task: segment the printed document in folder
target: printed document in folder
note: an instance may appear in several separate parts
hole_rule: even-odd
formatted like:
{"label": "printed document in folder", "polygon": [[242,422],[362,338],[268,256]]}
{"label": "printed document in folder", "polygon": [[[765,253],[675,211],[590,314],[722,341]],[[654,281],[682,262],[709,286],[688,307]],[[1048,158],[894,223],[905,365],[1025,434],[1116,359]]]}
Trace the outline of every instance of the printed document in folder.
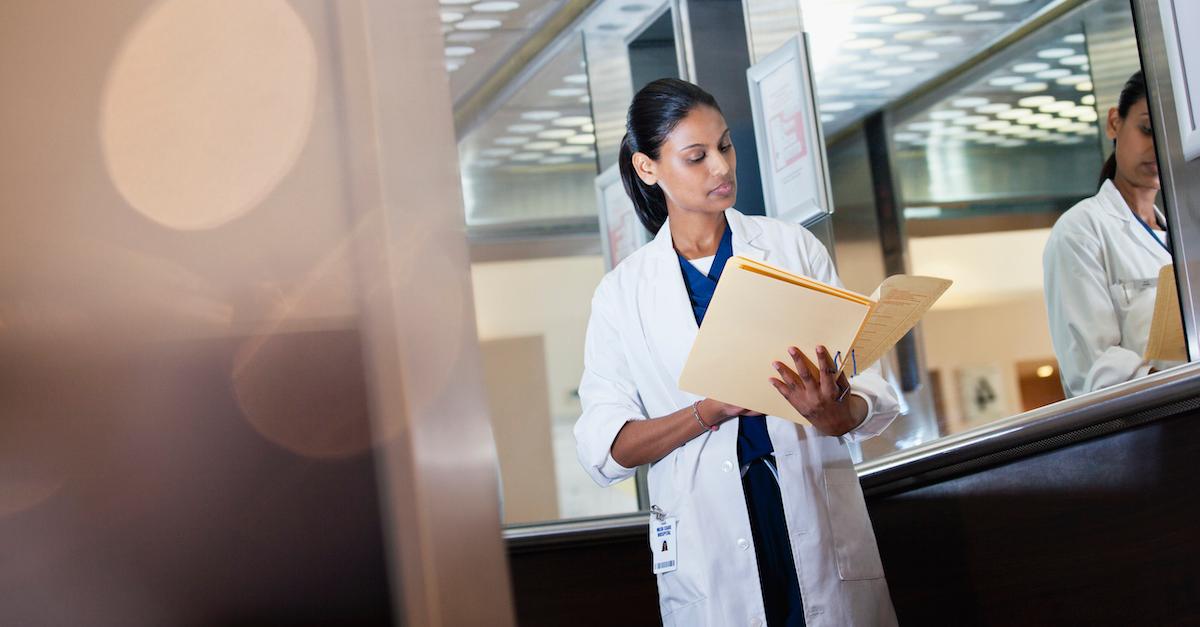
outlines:
{"label": "printed document in folder", "polygon": [[829,350],[841,372],[851,377],[879,361],[920,319],[952,283],[946,279],[901,275],[888,278],[871,298],[743,257],[733,257],[726,266],[679,380],[681,390],[807,425],[807,421],[771,386],[769,379],[778,375],[771,366],[774,361],[792,364],[787,348],[796,345],[814,360],[816,345],[825,345]]}

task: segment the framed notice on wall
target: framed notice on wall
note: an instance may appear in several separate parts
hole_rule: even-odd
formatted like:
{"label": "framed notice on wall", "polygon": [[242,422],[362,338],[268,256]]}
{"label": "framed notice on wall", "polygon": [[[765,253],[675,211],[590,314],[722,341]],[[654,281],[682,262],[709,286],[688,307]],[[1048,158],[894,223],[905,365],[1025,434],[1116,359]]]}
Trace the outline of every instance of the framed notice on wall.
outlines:
{"label": "framed notice on wall", "polygon": [[833,211],[832,199],[822,132],[817,108],[806,39],[802,35],[790,39],[777,50],[747,70],[749,88],[767,215],[806,225]]}
{"label": "framed notice on wall", "polygon": [[613,164],[595,179],[595,188],[603,253],[607,270],[611,270],[623,259],[649,241],[650,237],[638,218],[632,202],[626,193],[619,172],[619,165]]}
{"label": "framed notice on wall", "polygon": [[1181,137],[1184,156],[1189,161],[1200,158],[1200,41],[1195,34],[1196,27],[1200,24],[1200,0],[1158,0],[1164,31],[1165,44]]}

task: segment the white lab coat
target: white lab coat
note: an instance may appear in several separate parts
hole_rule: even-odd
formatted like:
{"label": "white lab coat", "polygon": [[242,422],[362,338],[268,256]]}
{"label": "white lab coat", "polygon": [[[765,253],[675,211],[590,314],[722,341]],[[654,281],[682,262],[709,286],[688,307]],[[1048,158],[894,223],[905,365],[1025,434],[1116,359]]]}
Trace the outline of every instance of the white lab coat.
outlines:
{"label": "white lab coat", "polygon": [[1141,224],[1111,181],[1105,181],[1096,195],[1081,201],[1061,216],[1054,225],[1043,255],[1044,283],[1051,335],[1065,394],[1072,397],[1147,375],[1152,366],[1163,368],[1171,364],[1146,362],[1142,357],[1147,345],[1157,288],[1157,278],[1161,267],[1172,263],[1172,257]]}
{"label": "white lab coat", "polygon": [[[575,427],[578,455],[584,469],[604,487],[633,476],[635,469],[620,466],[609,453],[615,437],[626,421],[666,415],[688,406],[699,398],[678,389],[677,381],[698,330],[667,225],[652,242],[633,253],[603,278],[595,293],[585,347],[585,369],[579,391],[584,410]],[[677,520],[677,570],[657,576],[663,624],[667,626],[720,627],[764,625],[765,615],[752,536],[737,459],[737,420],[685,443],[649,468],[650,502]],[[782,498],[809,627],[888,626],[896,621],[864,498],[846,445],[842,441],[777,417],[766,418],[777,461]],[[825,247],[801,226],[729,210],[725,213],[732,232],[733,254],[760,260],[833,284],[840,284]],[[845,438],[853,441],[879,434],[899,411],[896,393],[874,370],[852,378],[853,391],[867,401],[871,411],[863,424]],[[649,552],[644,568],[651,569]]]}

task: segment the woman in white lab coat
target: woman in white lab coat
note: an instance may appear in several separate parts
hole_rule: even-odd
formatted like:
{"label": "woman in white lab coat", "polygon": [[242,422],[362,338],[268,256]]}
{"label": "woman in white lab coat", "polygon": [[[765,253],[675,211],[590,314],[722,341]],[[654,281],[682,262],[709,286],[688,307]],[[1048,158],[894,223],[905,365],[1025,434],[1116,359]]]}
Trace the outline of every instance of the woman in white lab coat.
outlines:
{"label": "woman in white lab coat", "polygon": [[[663,624],[690,627],[748,625],[871,626],[896,623],[870,520],[846,443],[879,434],[898,413],[897,396],[875,369],[838,383],[827,350],[792,346],[793,364],[773,364],[780,376],[771,382],[813,425],[805,428],[780,418],[748,415],[743,409],[681,391],[676,384],[725,261],[733,254],[756,259],[829,283],[840,283],[825,247],[800,225],[743,214],[732,208],[736,196],[735,153],[726,123],[713,97],[691,83],[665,78],[642,88],[630,106],[620,157],[621,176],[643,224],[658,236],[606,274],[595,292],[586,340],[584,372],[579,390],[584,410],[575,428],[579,460],[595,481],[604,487],[633,476],[637,466],[649,464],[652,544]],[[811,358],[821,368],[818,379],[801,366]]]}
{"label": "woman in white lab coat", "polygon": [[1160,268],[1173,262],[1164,216],[1153,204],[1160,185],[1144,77],[1139,70],[1125,84],[1116,107],[1108,112],[1106,131],[1115,148],[1102,170],[1099,193],[1080,202],[1058,218],[1044,252],[1044,284],[1052,339],[1066,396],[1071,397],[1138,378],[1165,364],[1150,363],[1142,358],[1148,341]]}

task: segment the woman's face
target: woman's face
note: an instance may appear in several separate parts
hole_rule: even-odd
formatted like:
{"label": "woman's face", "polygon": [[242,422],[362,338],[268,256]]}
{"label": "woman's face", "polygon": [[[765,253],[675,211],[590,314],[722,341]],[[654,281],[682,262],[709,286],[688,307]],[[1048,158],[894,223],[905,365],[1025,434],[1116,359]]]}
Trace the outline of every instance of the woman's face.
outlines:
{"label": "woman's face", "polygon": [[633,158],[635,169],[642,180],[649,185],[658,184],[663,191],[670,211],[691,211],[705,213],[721,213],[736,202],[736,157],[725,118],[716,110],[707,106],[698,106],[690,111],[676,126],[661,145],[658,161],[652,160],[643,153],[636,153]]}
{"label": "woman's face", "polygon": [[1120,117],[1116,108],[1109,111],[1107,130],[1108,138],[1117,140],[1115,150],[1117,166],[1116,176],[1138,188],[1160,189],[1160,183],[1152,130],[1147,103],[1144,98],[1130,107],[1125,118]]}

